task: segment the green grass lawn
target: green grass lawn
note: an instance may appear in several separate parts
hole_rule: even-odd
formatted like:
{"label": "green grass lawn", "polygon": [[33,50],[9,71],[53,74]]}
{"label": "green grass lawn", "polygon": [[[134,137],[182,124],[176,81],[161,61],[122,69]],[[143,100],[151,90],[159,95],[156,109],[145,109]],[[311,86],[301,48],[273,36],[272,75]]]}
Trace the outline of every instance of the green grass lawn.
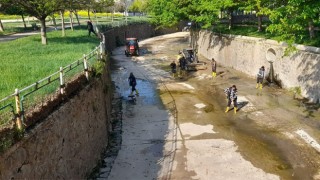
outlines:
{"label": "green grass lawn", "polygon": [[[257,26],[255,25],[236,25],[231,29],[229,30],[227,25],[225,24],[218,24],[214,26],[212,31],[217,33],[228,34],[239,35],[255,37],[262,38],[270,39],[274,40],[279,41],[280,37],[280,36],[275,35],[265,31],[259,32],[257,30]],[[305,33],[307,38],[301,39],[297,42],[295,43],[311,46],[320,47],[320,38],[316,38],[312,40],[311,41],[308,37],[308,32],[306,31]],[[319,32],[317,32],[317,36],[319,37],[320,36]]]}
{"label": "green grass lawn", "polygon": [[0,99],[1,99],[13,93],[15,88],[21,89],[59,70],[59,67],[67,65],[83,57],[83,54],[87,54],[99,45],[99,39],[93,36],[88,37],[87,31],[83,25],[82,28],[78,27],[74,31],[68,30],[66,31],[67,37],[61,37],[61,31],[55,31],[47,33],[48,41],[48,45],[42,45],[40,35],[36,35],[8,42],[0,43],[0,80]]}

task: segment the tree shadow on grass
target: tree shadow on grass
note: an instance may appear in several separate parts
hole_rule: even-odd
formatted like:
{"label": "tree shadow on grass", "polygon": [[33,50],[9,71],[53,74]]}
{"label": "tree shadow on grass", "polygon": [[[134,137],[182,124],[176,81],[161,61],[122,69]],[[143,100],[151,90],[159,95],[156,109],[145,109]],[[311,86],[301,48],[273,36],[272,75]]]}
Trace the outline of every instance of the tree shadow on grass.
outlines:
{"label": "tree shadow on grass", "polygon": [[99,43],[100,41],[98,37],[94,35],[89,36],[87,35],[81,35],[83,36],[71,37],[67,37],[69,36],[63,37],[50,37],[46,40],[48,40],[48,43],[67,44],[93,44],[95,45]]}
{"label": "tree shadow on grass", "polygon": [[[53,32],[49,32],[51,31],[47,30],[47,40],[48,44],[52,43],[61,44],[87,44],[87,43],[95,45],[99,43],[100,39],[98,35],[100,34],[97,32],[96,31],[97,37],[95,34],[91,33],[91,36],[88,36],[88,32],[86,26],[82,25],[80,26],[76,26],[74,27],[74,31],[70,31],[70,27],[66,28],[66,36],[64,37],[60,36],[62,35],[62,30],[54,31],[59,34],[49,34]],[[41,41],[41,37],[39,35],[38,38],[34,38],[33,41]],[[77,32],[77,31],[81,31],[82,32]]]}

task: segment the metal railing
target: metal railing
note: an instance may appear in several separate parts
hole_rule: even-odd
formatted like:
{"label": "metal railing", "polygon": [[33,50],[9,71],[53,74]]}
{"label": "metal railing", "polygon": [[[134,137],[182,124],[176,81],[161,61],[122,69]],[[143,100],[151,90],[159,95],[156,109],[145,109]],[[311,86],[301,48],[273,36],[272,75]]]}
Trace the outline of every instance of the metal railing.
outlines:
{"label": "metal railing", "polygon": [[[40,97],[44,97],[58,90],[60,94],[65,94],[65,83],[69,81],[73,77],[81,72],[85,74],[88,81],[89,79],[89,74],[90,70],[96,62],[102,59],[105,52],[104,48],[104,44],[102,41],[94,50],[87,54],[82,56],[84,57],[64,67],[60,67],[60,69],[54,73],[28,86],[21,89],[15,89],[15,92],[0,100],[0,128],[9,124],[15,121],[16,127],[20,130],[24,128],[24,122],[26,106],[28,105],[32,107],[30,104],[34,104],[39,103],[37,100],[38,96],[34,95],[41,90],[45,90],[40,93]],[[28,103],[24,103],[27,101],[27,98],[30,98]]]}

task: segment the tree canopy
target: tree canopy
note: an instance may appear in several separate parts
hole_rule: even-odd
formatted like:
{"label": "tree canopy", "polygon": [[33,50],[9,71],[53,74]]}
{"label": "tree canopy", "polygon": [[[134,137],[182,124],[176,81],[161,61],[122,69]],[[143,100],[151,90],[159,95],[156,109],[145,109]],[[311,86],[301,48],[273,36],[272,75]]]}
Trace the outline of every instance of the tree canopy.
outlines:
{"label": "tree canopy", "polygon": [[[285,41],[291,44],[298,42],[302,39],[308,37],[311,39],[315,38],[317,35],[315,26],[320,25],[320,0],[147,0],[148,7],[147,10],[152,17],[152,22],[159,26],[172,26],[183,20],[198,22],[203,28],[210,28],[214,24],[221,21],[222,14],[228,14],[227,19],[229,24],[229,28],[232,28],[233,24],[234,13],[238,11],[252,12],[256,15],[257,19],[256,23],[258,32],[265,30],[275,35],[280,36],[280,40]],[[269,24],[262,24],[262,17],[269,17]]]}
{"label": "tree canopy", "polygon": [[[150,21],[158,26],[172,26],[177,24],[181,21],[192,21],[197,23],[203,28],[211,28],[213,24],[222,23],[222,17],[228,23],[229,28],[233,28],[235,12],[248,12],[256,14],[256,26],[258,31],[266,31],[281,37],[280,40],[286,41],[292,44],[306,38],[315,39],[317,36],[317,28],[320,24],[320,0],[134,0],[130,7],[130,11],[147,12],[152,17]],[[45,19],[46,17],[62,10],[76,11],[78,9],[87,9],[88,11],[101,11],[114,4],[114,0],[0,0],[0,4],[3,4],[1,11],[9,13],[15,12],[21,15],[30,15],[39,19],[41,23],[42,43],[46,45]],[[125,3],[125,11],[127,11],[129,6],[129,0],[120,0],[119,2]],[[270,21],[266,24],[263,24],[262,17],[268,17]]]}

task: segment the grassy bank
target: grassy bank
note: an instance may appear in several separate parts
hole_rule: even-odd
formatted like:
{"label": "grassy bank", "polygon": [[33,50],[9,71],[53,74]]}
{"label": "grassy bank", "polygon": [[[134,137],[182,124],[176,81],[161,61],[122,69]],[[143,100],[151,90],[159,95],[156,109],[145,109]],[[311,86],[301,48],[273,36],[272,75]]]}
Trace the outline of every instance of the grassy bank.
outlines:
{"label": "grassy bank", "polygon": [[[217,25],[213,26],[212,31],[217,33],[228,34],[238,35],[255,37],[262,38],[270,39],[274,40],[279,41],[281,35],[278,35],[272,34],[264,30],[262,32],[258,32],[257,29],[257,25],[235,25],[232,29],[228,29],[228,26],[225,24],[215,24]],[[301,39],[297,39],[297,44],[301,44],[311,46],[320,47],[320,38],[310,39],[308,35],[308,31],[306,30],[305,34],[305,38]],[[317,30],[316,34],[318,38],[320,35],[318,31]]]}
{"label": "grassy bank", "polygon": [[87,31],[84,26],[80,29],[78,26],[74,31],[68,30],[66,31],[67,37],[61,37],[61,31],[50,32],[47,34],[48,38],[48,45],[45,46],[41,44],[41,39],[40,35],[36,35],[11,41],[10,42],[0,43],[0,73],[0,99],[8,95],[13,93],[15,88],[22,88],[31,84],[59,70],[59,67],[67,65],[82,57],[85,54],[93,50],[99,43],[99,39],[93,36],[88,37]]}

